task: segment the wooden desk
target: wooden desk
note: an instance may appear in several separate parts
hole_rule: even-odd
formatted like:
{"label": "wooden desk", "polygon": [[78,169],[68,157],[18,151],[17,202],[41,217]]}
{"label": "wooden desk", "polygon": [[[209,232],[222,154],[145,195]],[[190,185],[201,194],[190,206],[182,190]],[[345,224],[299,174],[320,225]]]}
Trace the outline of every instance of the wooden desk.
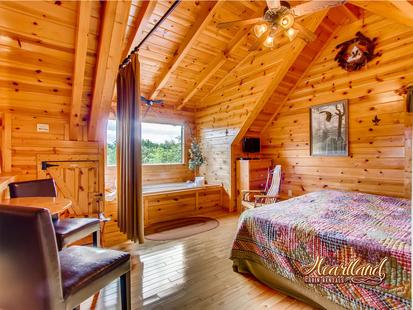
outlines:
{"label": "wooden desk", "polygon": [[43,197],[27,197],[23,198],[16,198],[6,199],[1,202],[1,204],[12,205],[26,207],[36,207],[48,209],[52,216],[57,216],[69,208],[72,204],[71,200],[63,198]]}

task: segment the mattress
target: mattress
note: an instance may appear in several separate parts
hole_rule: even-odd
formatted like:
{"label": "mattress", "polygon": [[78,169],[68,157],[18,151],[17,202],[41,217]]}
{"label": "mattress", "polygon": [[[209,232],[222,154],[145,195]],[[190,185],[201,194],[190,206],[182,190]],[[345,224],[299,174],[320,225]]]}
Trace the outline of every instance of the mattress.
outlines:
{"label": "mattress", "polygon": [[[409,200],[361,193],[326,190],[308,194],[274,204],[246,211],[241,215],[236,236],[233,244],[231,256],[235,270],[242,272],[251,272],[270,287],[277,288],[277,283],[268,283],[270,277],[260,279],[263,270],[282,278],[311,293],[313,302],[327,309],[329,303],[348,309],[411,309],[410,293],[411,285],[411,204]],[[251,266],[255,266],[261,269],[260,273],[255,272]],[[362,273],[349,272],[351,266]],[[327,275],[320,271],[330,270]],[[340,270],[332,276],[333,270]],[[319,263],[317,268],[310,269]],[[365,272],[371,272],[367,277]]]}

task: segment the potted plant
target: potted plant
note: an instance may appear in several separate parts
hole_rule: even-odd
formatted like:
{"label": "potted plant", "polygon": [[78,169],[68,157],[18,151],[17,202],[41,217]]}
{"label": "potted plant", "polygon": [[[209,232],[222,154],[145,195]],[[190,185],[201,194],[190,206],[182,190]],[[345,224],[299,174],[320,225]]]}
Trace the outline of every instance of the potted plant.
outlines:
{"label": "potted plant", "polygon": [[195,182],[197,186],[202,185],[203,185],[204,181],[203,177],[202,179],[198,176],[199,172],[199,167],[204,163],[205,159],[202,153],[199,142],[196,138],[192,138],[192,139],[189,151],[189,164],[188,162],[189,169],[195,172]]}

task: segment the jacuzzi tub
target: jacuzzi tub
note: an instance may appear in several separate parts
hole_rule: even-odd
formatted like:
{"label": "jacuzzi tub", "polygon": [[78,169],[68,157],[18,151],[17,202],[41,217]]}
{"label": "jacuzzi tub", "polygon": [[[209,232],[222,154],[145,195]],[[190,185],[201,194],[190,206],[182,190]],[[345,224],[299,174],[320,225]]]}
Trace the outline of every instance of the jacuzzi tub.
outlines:
{"label": "jacuzzi tub", "polygon": [[195,186],[194,183],[183,183],[168,183],[143,186],[144,216],[145,226],[155,223],[160,222],[212,212],[221,210],[222,206],[222,185],[213,185]]}

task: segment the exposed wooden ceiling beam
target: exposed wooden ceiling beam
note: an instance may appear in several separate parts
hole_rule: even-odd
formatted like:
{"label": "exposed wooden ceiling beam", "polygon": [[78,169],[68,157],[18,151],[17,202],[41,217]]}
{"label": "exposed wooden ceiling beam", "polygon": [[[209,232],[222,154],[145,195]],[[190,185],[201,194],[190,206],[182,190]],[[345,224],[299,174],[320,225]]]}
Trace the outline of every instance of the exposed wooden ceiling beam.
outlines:
{"label": "exposed wooden ceiling beam", "polygon": [[[294,39],[289,45],[289,53],[285,55],[285,59],[281,62],[277,71],[274,75],[272,79],[269,84],[258,99],[253,109],[248,116],[234,140],[233,145],[239,143],[253,122],[259,114],[264,106],[285,76],[292,65],[296,60],[304,48],[307,44],[304,40],[300,39]],[[314,14],[310,16],[306,20],[304,25],[311,31],[315,31],[321,23],[326,15],[327,11],[322,11]]]}
{"label": "exposed wooden ceiling beam", "polygon": [[107,121],[107,115],[109,111],[115,83],[116,76],[121,59],[121,55],[122,49],[118,47],[123,46],[125,32],[129,15],[130,1],[106,1],[105,5],[102,25],[100,33],[100,37],[95,76],[95,83],[93,91],[92,102],[89,124],[88,137],[89,141],[95,141],[102,140],[105,132],[104,127]]}
{"label": "exposed wooden ceiling beam", "polygon": [[354,0],[349,2],[351,3],[373,13],[388,19],[390,19],[398,23],[413,27],[413,5],[409,2],[405,0],[387,1],[362,1]]}
{"label": "exposed wooden ceiling beam", "polygon": [[246,36],[251,27],[247,26],[238,31],[234,37],[227,45],[225,49],[222,54],[218,55],[215,59],[201,74],[191,89],[187,92],[181,104],[177,106],[178,111],[200,90],[203,86],[221,67],[226,61],[226,60],[230,58],[232,54],[239,46],[243,42],[243,38]]}
{"label": "exposed wooden ceiling beam", "polygon": [[141,6],[137,16],[134,21],[134,24],[130,34],[126,41],[122,54],[122,59],[126,57],[137,44],[142,40],[143,36],[143,32],[149,21],[157,4],[157,1],[142,1],[142,6]]}
{"label": "exposed wooden ceiling beam", "polygon": [[203,31],[212,20],[218,8],[223,2],[207,2],[201,1],[200,4],[202,6],[201,11],[197,17],[195,23],[191,27],[168,65],[161,72],[158,79],[157,79],[153,88],[149,95],[149,99],[154,99],[158,96],[160,91],[166,84],[168,80],[171,75],[177,68],[199,37]]}
{"label": "exposed wooden ceiling beam", "polygon": [[71,140],[77,140],[80,136],[81,111],[83,88],[87,55],[88,35],[91,16],[91,12],[92,2],[88,1],[80,1],[78,5],[77,24],[77,28],[75,46],[75,56],[73,77],[72,86],[72,96],[70,109],[69,132],[69,136]]}

